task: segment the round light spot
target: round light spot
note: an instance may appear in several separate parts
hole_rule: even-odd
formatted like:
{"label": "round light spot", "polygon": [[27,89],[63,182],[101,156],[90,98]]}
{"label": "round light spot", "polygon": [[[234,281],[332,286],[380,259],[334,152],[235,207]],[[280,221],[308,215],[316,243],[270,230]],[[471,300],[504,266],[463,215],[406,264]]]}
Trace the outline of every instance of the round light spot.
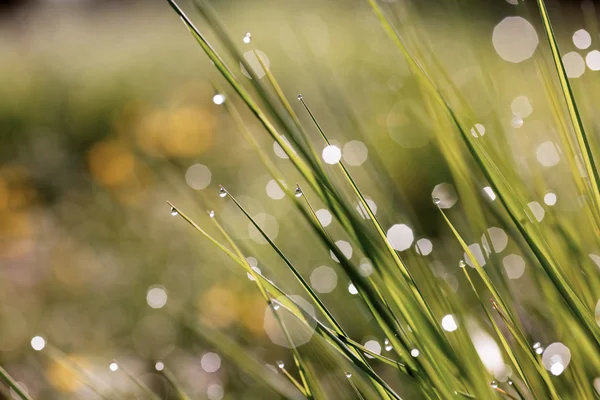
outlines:
{"label": "round light spot", "polygon": [[207,396],[209,400],[219,400],[223,399],[224,395],[224,388],[220,384],[212,383],[214,384],[210,384],[207,388]]}
{"label": "round light spot", "polygon": [[582,29],[576,31],[573,35],[572,39],[575,46],[579,49],[586,49],[591,45],[592,39],[590,35],[586,30]]}
{"label": "round light spot", "polygon": [[495,252],[498,253],[502,251],[507,247],[508,241],[508,237],[504,230],[496,227],[492,227],[488,229],[488,233],[491,239],[492,245]]}
{"label": "round light spot", "polygon": [[[274,141],[273,148],[274,152],[278,158],[287,159],[289,158],[282,147],[281,146],[277,141]],[[289,141],[285,136],[281,136],[282,141],[286,143],[287,145],[291,147],[291,145]],[[295,150],[294,153],[295,155]]]}
{"label": "round light spot", "polygon": [[411,247],[414,240],[413,232],[411,228],[404,224],[395,224],[388,230],[386,236],[390,244],[394,249],[398,251],[402,251],[406,250]]}
{"label": "round light spot", "polygon": [[441,322],[443,329],[449,332],[451,332],[455,331],[458,327],[453,315],[449,314],[443,317]]}
{"label": "round light spot", "polygon": [[[472,244],[468,246],[468,247],[470,251],[473,255],[476,261],[479,265],[483,267],[486,263],[485,257],[484,256],[480,245],[476,243],[477,244]],[[464,259],[467,264],[472,267],[475,267],[470,258],[465,251],[464,255]]]}
{"label": "round light spot", "polygon": [[185,177],[187,183],[191,188],[196,190],[200,190],[204,189],[210,184],[212,175],[208,167],[204,165],[200,164],[194,164],[188,168],[186,172]]}
{"label": "round light spot", "polygon": [[510,62],[517,63],[521,62],[529,58],[534,54],[539,42],[538,36],[533,26],[528,21],[521,17],[506,17],[493,29],[492,42],[495,49],[499,56],[503,59]]}
{"label": "round light spot", "polygon": [[[365,348],[376,354],[381,354],[382,347],[381,347],[380,343],[374,340],[368,340],[364,345]],[[373,359],[374,357],[367,353],[365,353],[365,357]]]}
{"label": "round light spot", "polygon": [[346,164],[353,166],[359,166],[363,164],[367,160],[368,154],[368,150],[365,144],[359,141],[354,140],[345,144],[343,148],[343,158]]}
{"label": "round light spot", "polygon": [[[275,179],[272,179],[267,183],[266,188],[266,192],[268,196],[272,199],[277,200],[279,200],[285,197],[285,193]],[[286,187],[285,183],[281,180],[278,182],[284,187]]]}
{"label": "round light spot", "polygon": [[529,116],[533,111],[532,105],[529,100],[526,96],[518,96],[512,101],[511,106],[511,110],[513,114],[521,118],[525,118]]}
{"label": "round light spot", "polygon": [[445,209],[451,208],[458,200],[458,196],[456,190],[452,184],[446,183],[442,183],[435,186],[432,192],[432,198],[438,198],[439,200],[438,207]]}
{"label": "round light spot", "polygon": [[[283,307],[279,307],[276,312],[271,306],[266,306],[264,316],[264,329],[270,339],[273,343],[286,348],[294,348],[302,345],[308,342],[313,336],[316,325],[314,318],[306,318],[306,322],[302,322],[293,314]],[[315,317],[315,308],[303,298],[297,295],[290,295],[291,300],[308,314]],[[289,299],[284,295],[273,300],[282,304],[289,303]],[[290,340],[288,341],[285,333],[282,329],[280,323],[285,327],[289,334]],[[273,314],[277,312],[278,321]]]}
{"label": "round light spot", "polygon": [[585,71],[585,64],[584,60],[581,55],[575,52],[570,52],[565,54],[562,59],[566,73],[569,78],[577,78],[581,76]]}
{"label": "round light spot", "polygon": [[470,131],[472,136],[476,138],[484,136],[486,131],[485,126],[481,124],[477,123],[471,128],[471,130]]}
{"label": "round light spot", "polygon": [[560,375],[567,367],[570,362],[571,357],[571,353],[569,348],[562,343],[556,342],[549,345],[544,351],[542,357],[542,362],[545,368],[555,375]]}
{"label": "round light spot", "polygon": [[33,349],[37,351],[41,351],[45,347],[46,343],[44,338],[40,336],[36,336],[31,339],[31,345]]}
{"label": "round light spot", "polygon": [[541,205],[537,202],[529,202],[528,205],[535,219],[539,222],[541,222],[545,215],[545,211]]}
{"label": "round light spot", "polygon": [[555,193],[549,192],[550,193],[546,193],[544,197],[544,203],[549,206],[551,206],[555,205],[557,201],[557,197]]}
{"label": "round light spot", "polygon": [[216,372],[220,367],[221,365],[221,359],[217,353],[211,352],[207,352],[202,356],[200,361],[202,369],[207,372],[210,373]]}
{"label": "round light spot", "polygon": [[[335,242],[336,245],[343,255],[348,259],[352,258],[353,251],[352,246],[348,242],[341,240]],[[332,251],[330,251],[330,255],[333,260],[337,262],[339,262],[339,260]]]}
{"label": "round light spot", "polygon": [[348,290],[350,294],[354,295],[358,294],[358,290],[356,288],[354,284],[350,283],[348,287]]}
{"label": "round light spot", "polygon": [[109,369],[114,372],[118,370],[119,368],[117,363],[115,362],[111,362],[109,365]]}
{"label": "round light spot", "polygon": [[591,50],[586,56],[586,63],[589,69],[593,71],[599,71],[600,69],[600,51],[596,50]]}
{"label": "round light spot", "polygon": [[359,268],[359,272],[363,277],[367,277],[371,275],[373,272],[373,268],[372,264],[370,260],[366,258],[364,258],[360,261]]}
{"label": "round light spot", "polygon": [[224,103],[226,99],[225,95],[221,94],[216,94],[213,96],[213,100],[214,104],[219,105],[223,104]]}
{"label": "round light spot", "polygon": [[525,262],[521,256],[513,254],[503,257],[503,265],[507,275],[509,279],[516,279],[520,278],[523,274],[525,270]]}
{"label": "round light spot", "polygon": [[536,151],[536,157],[539,163],[545,167],[549,167],[554,166],[558,164],[560,160],[560,156],[558,148],[556,144],[550,141],[546,141],[539,145]]}
{"label": "round light spot", "polygon": [[417,357],[418,357],[420,353],[418,349],[412,349],[410,353],[412,357],[416,358]]}
{"label": "round light spot", "polygon": [[324,148],[322,152],[322,157],[324,161],[328,164],[333,165],[339,162],[342,156],[342,154],[340,148],[334,145],[329,145]]}
{"label": "round light spot", "polygon": [[432,251],[433,246],[431,241],[429,239],[424,238],[420,239],[416,242],[416,249],[418,253],[425,256],[430,254]]}
{"label": "round light spot", "polygon": [[155,363],[155,369],[158,371],[162,371],[164,368],[164,363],[160,361],[159,361]]}
{"label": "round light spot", "polygon": [[[268,70],[270,66],[270,61],[265,53],[259,50],[250,50],[244,53],[243,55],[246,61],[256,76],[260,79],[266,75],[266,73],[256,55],[255,52],[258,54],[263,64],[264,64]],[[248,78],[252,79],[251,75],[246,69],[240,61],[241,72]]]}
{"label": "round light spot", "polygon": [[332,221],[332,216],[330,212],[328,210],[324,209],[320,209],[315,212],[315,213],[321,225],[324,227],[328,226]]}
{"label": "round light spot", "polygon": [[[363,219],[370,219],[370,218],[364,206],[360,201],[355,208]],[[366,202],[371,212],[375,215],[377,212],[377,206],[375,202],[371,199],[369,198],[365,198],[365,202]]]}
{"label": "round light spot", "polygon": [[160,286],[155,286],[150,288],[147,292],[146,299],[147,303],[151,308],[158,309],[164,307],[167,302],[167,294],[164,288]]}
{"label": "round light spot", "polygon": [[[256,274],[261,275],[261,271],[260,268],[255,266],[251,266],[252,269]],[[254,276],[249,272],[247,272],[247,276],[249,280],[254,281],[256,280]]]}
{"label": "round light spot", "polygon": [[337,280],[338,278],[336,272],[332,268],[325,266],[321,266],[314,269],[311,274],[310,277],[311,286],[319,293],[329,293],[334,290],[337,284]]}
{"label": "round light spot", "polygon": [[516,129],[520,128],[523,126],[524,122],[522,118],[518,115],[513,115],[511,121],[511,126]]}
{"label": "round light spot", "polygon": [[[273,240],[277,238],[279,231],[279,225],[275,217],[269,214],[263,213],[259,213],[254,216],[253,219],[269,238]],[[260,232],[252,223],[253,222],[248,222],[248,233],[250,238],[259,244],[266,244],[268,243],[264,238]]]}

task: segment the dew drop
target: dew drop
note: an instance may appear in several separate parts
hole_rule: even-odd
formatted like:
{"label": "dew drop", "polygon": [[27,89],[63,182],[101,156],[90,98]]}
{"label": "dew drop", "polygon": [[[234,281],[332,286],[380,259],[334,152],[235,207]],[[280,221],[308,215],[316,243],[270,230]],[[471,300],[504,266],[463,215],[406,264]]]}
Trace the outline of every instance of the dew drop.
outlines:
{"label": "dew drop", "polygon": [[346,372],[345,375],[347,379],[348,377],[348,379],[352,377],[352,373],[350,372]]}
{"label": "dew drop", "polygon": [[177,210],[173,207],[172,206],[170,212],[172,216],[177,216],[179,214]]}
{"label": "dew drop", "polygon": [[227,192],[225,188],[221,186],[219,189],[219,195],[222,199],[223,198],[227,196]]}
{"label": "dew drop", "polygon": [[273,303],[273,308],[274,310],[278,310],[280,307],[280,305],[275,303],[274,305]]}
{"label": "dew drop", "polygon": [[543,346],[538,348],[534,351],[538,354],[542,354],[544,350]]}
{"label": "dew drop", "polygon": [[215,211],[214,210],[210,210],[209,212],[209,216],[212,218],[214,218],[215,215]]}
{"label": "dew drop", "polygon": [[434,204],[439,205],[441,203],[441,199],[437,197],[433,197],[433,199],[432,199]]}
{"label": "dew drop", "polygon": [[464,260],[460,260],[459,263],[459,267],[461,268],[465,268],[466,264]]}
{"label": "dew drop", "polygon": [[252,36],[250,32],[248,32],[244,35],[243,40],[243,42],[247,44],[249,44],[251,42],[252,38]]}
{"label": "dew drop", "polygon": [[213,100],[214,104],[219,105],[223,104],[224,103],[226,99],[225,95],[218,93],[213,96]]}
{"label": "dew drop", "polygon": [[109,368],[110,370],[114,372],[118,370],[118,368],[119,368],[117,363],[113,361],[113,362],[110,363]]}
{"label": "dew drop", "polygon": [[418,357],[420,353],[418,349],[412,349],[410,353],[412,357],[416,358],[417,357]]}
{"label": "dew drop", "polygon": [[295,191],[295,195],[296,197],[300,197],[304,194],[303,193],[300,187],[297,184]]}
{"label": "dew drop", "polygon": [[508,380],[507,384],[508,382],[508,385],[512,386],[513,385],[513,381],[512,380]]}
{"label": "dew drop", "polygon": [[298,94],[297,98],[299,99],[297,100],[302,100],[303,99],[303,95],[302,94]]}
{"label": "dew drop", "polygon": [[535,344],[534,342],[533,348],[535,349],[540,348],[541,345],[540,342],[536,342]]}
{"label": "dew drop", "polygon": [[512,127],[515,128],[521,128],[523,125],[523,119],[516,115],[513,115],[511,122]]}
{"label": "dew drop", "polygon": [[392,346],[389,340],[386,338],[384,341],[384,347],[386,351],[391,351],[393,347]]}
{"label": "dew drop", "polygon": [[276,360],[276,365],[277,363],[278,368],[283,369],[284,367],[284,362],[280,360],[278,360],[277,362]]}
{"label": "dew drop", "polygon": [[493,380],[490,384],[491,387],[495,389],[498,388],[498,382],[494,380],[494,382]]}

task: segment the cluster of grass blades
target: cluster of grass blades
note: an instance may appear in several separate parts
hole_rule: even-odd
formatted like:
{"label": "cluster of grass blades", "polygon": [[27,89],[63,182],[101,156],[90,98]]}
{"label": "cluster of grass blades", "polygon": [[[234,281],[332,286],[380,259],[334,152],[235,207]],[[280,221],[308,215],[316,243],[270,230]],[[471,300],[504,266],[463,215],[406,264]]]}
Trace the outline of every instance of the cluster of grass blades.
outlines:
{"label": "cluster of grass blades", "polygon": [[[474,310],[436,282],[432,272],[413,253],[397,251],[387,237],[386,228],[371,209],[362,190],[342,160],[336,161],[334,173],[321,159],[319,150],[332,144],[310,107],[310,101],[298,95],[299,104],[314,126],[305,127],[259,52],[253,51],[267,79],[260,80],[205,0],[196,0],[194,4],[227,53],[222,57],[174,0],[167,0],[229,86],[229,90],[214,82],[215,93],[236,92],[223,103],[232,121],[327,252],[329,250],[351,282],[360,300],[381,330],[389,356],[384,356],[353,339],[294,264],[232,192],[220,186],[218,196],[233,203],[283,263],[318,313],[311,313],[278,285],[255,270],[247,259],[245,249],[219,221],[219,216],[209,209],[207,221],[219,237],[213,235],[171,202],[171,214],[180,217],[251,277],[289,345],[293,366],[279,361],[275,371],[247,353],[235,340],[190,316],[184,321],[188,328],[274,393],[289,399],[317,399],[336,398],[320,379],[320,372],[305,347],[295,345],[294,329],[315,331],[310,346],[327,355],[347,382],[346,393],[359,399],[401,399],[407,384],[411,398],[442,399],[464,398],[471,399],[600,399],[593,382],[600,373],[600,331],[594,309],[600,293],[600,278],[596,266],[581,261],[584,247],[597,246],[600,217],[600,181],[593,155],[565,70],[544,2],[536,0],[555,69],[537,65],[546,82],[548,102],[566,106],[566,116],[557,111],[555,116],[565,143],[580,193],[588,200],[585,207],[590,238],[582,239],[575,221],[552,219],[545,227],[538,224],[528,204],[527,188],[498,155],[507,149],[485,146],[469,132],[477,120],[459,90],[433,78],[446,79],[443,73],[431,74],[429,69],[443,69],[432,54],[426,62],[421,55],[428,51],[408,25],[400,30],[377,0],[366,0],[394,44],[405,58],[418,85],[422,106],[436,130],[447,133],[437,143],[451,173],[467,215],[463,221],[440,206],[441,199],[432,198],[432,212],[439,213],[447,229],[465,254],[465,260],[453,264],[461,272],[481,310]],[[514,288],[502,273],[484,267],[465,237],[485,231],[491,219],[508,231],[534,269],[534,284],[549,306],[545,310],[512,302]],[[527,318],[543,313],[545,319],[563,327],[558,337],[568,339],[571,358],[553,360],[550,369],[541,355],[543,350],[529,329]],[[245,123],[235,103],[246,106],[268,136],[281,147],[299,174],[299,183],[290,188],[282,183],[284,175]],[[348,258],[316,215],[312,201],[326,205],[351,242],[372,263],[373,273],[367,274]],[[468,323],[476,319],[490,333],[485,336],[500,344],[503,357],[512,373],[501,381],[489,371]],[[230,58],[240,63],[251,78],[252,89],[246,89],[225,60]],[[182,399],[190,398],[168,367],[161,371]],[[2,368],[0,376],[21,400],[30,398]],[[159,398],[134,375],[124,372],[148,398]],[[446,313],[461,324],[460,329],[444,329],[439,321]],[[95,388],[94,379],[72,366],[85,384],[105,398],[104,391]],[[481,182],[485,182],[496,201],[481,205]],[[586,173],[583,179],[574,160],[581,160]],[[358,214],[349,197],[357,200],[363,215]],[[473,164],[478,167],[476,176],[471,172]],[[558,77],[558,91],[551,81]]]}

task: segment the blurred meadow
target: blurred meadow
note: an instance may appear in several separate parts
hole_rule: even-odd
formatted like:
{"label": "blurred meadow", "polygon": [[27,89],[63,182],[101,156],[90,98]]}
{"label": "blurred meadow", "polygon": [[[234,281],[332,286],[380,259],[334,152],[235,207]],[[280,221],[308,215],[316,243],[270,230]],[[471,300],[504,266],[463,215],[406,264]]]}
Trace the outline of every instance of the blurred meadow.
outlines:
{"label": "blurred meadow", "polygon": [[[365,280],[380,270],[339,221],[217,71],[166,1],[33,0],[3,4],[0,13],[0,365],[36,399],[80,399],[107,398],[150,398],[139,386],[149,386],[160,399],[177,399],[178,387],[194,400],[299,398],[288,380],[279,392],[240,365],[240,351],[277,372],[280,361],[295,376],[293,347],[303,351],[326,398],[345,399],[377,396],[355,366],[323,344],[320,336],[286,314],[294,344],[288,343],[256,285],[255,279],[171,211],[169,200],[212,236],[223,237],[207,212],[211,210],[257,272],[288,293],[323,323],[319,310],[279,256],[229,197],[218,196],[220,184],[243,206],[294,265],[351,338],[370,351],[395,360],[390,338],[358,294],[357,284],[306,221],[249,144],[226,107],[234,103],[245,126],[284,177],[283,186],[293,191],[299,182],[331,238]],[[600,246],[596,202],[590,195],[590,168],[581,153],[536,0],[381,0],[379,4],[453,109],[466,116],[468,140],[482,147],[509,189],[526,207],[520,213],[508,212],[457,128],[437,112],[435,103],[366,0],[292,1],[256,0],[209,1],[255,77],[230,55],[223,56],[239,81],[254,93],[253,80],[268,86],[264,66],[276,79],[323,163],[323,168],[368,235],[376,235],[369,214],[335,164],[341,158],[394,249],[400,253],[454,350],[468,358],[458,334],[471,338],[477,356],[466,367],[469,375],[479,368],[486,388],[493,382],[517,398],[558,398],[553,395],[516,397],[512,382],[527,389],[484,311],[494,296],[472,267],[465,276],[458,261],[481,265],[510,309],[563,399],[594,399],[600,391],[599,328],[600,320]],[[600,35],[594,1],[547,1],[547,5],[565,69],[592,154],[600,152]],[[412,378],[379,361],[371,360],[373,369],[404,399],[429,398]],[[189,1],[179,4],[219,53],[227,54],[227,46]],[[557,290],[541,259],[554,259],[576,295]],[[581,323],[564,297],[577,297],[595,325]],[[300,93],[331,142],[329,151],[299,100]],[[540,257],[523,232],[531,232],[553,255]],[[16,392],[0,383],[0,398],[20,398]],[[204,324],[206,338],[189,325],[190,317]],[[473,257],[462,247],[453,230],[459,231]],[[348,385],[348,373],[357,375],[356,384]],[[470,274],[478,291],[476,296],[466,276]],[[507,398],[491,390],[488,398]],[[546,386],[533,380],[534,391]]]}

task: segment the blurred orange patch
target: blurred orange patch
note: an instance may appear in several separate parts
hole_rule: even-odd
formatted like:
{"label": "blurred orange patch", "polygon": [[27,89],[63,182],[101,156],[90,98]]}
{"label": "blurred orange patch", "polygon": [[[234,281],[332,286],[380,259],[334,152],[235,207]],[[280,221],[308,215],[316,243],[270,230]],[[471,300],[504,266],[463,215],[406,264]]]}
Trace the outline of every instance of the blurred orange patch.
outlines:
{"label": "blurred orange patch", "polygon": [[82,386],[78,373],[67,363],[71,362],[75,363],[85,369],[85,360],[83,360],[73,356],[69,356],[64,362],[54,361],[48,366],[47,375],[48,379],[52,386],[61,391],[66,392],[73,392],[79,390]]}
{"label": "blurred orange patch", "polygon": [[94,178],[101,183],[107,186],[115,186],[123,184],[129,181],[134,177],[135,159],[132,153],[120,143],[116,141],[103,141],[95,144],[88,152],[88,162],[90,171]]}
{"label": "blurred orange patch", "polygon": [[217,328],[222,328],[230,326],[238,317],[238,300],[233,292],[225,288],[218,286],[213,286],[199,297],[197,301],[197,306],[200,311],[202,320],[206,323]]}

